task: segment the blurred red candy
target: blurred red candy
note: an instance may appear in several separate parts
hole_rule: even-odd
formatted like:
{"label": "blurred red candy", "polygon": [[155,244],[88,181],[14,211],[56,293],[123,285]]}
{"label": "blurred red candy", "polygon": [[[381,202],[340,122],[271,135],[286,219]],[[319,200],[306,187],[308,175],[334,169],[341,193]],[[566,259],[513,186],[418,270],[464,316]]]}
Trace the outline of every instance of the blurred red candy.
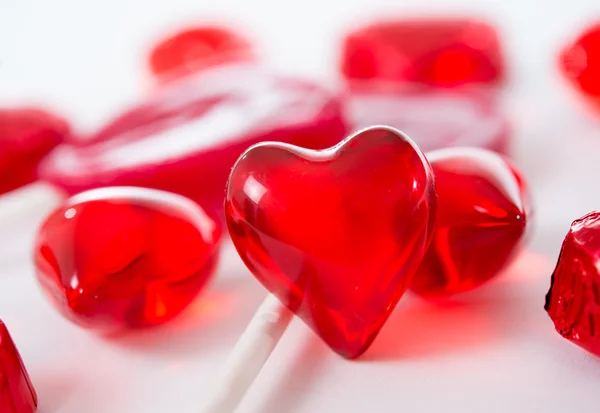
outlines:
{"label": "blurred red candy", "polygon": [[18,351],[4,323],[0,320],[0,412],[5,413],[32,413],[36,411],[38,402],[37,395]]}
{"label": "blurred red candy", "polygon": [[472,290],[491,279],[507,266],[519,251],[526,232],[526,225],[529,218],[528,204],[529,200],[523,180],[518,171],[497,153],[475,148],[452,148],[429,152],[428,156],[435,176],[438,205],[434,236],[426,255],[411,285],[413,291],[425,297],[440,297]]}
{"label": "blurred red candy", "polygon": [[360,129],[373,125],[388,125],[401,130],[410,136],[419,146],[424,151],[457,146],[475,146],[507,154],[510,146],[510,130],[508,120],[501,112],[492,94],[480,89],[452,89],[412,88],[393,88],[388,90],[356,91],[349,92],[347,99],[347,116],[354,129]]}
{"label": "blurred red candy", "polygon": [[47,218],[38,235],[35,250],[35,259],[38,280],[53,304],[68,318],[83,326],[106,331],[151,326],[163,323],[177,315],[192,302],[211,278],[218,257],[221,226],[208,217],[200,207],[186,198],[173,194],[149,189],[120,187],[122,188],[104,188],[82,193],[68,200]]}
{"label": "blurred red candy", "polygon": [[563,243],[556,267],[552,275],[551,285],[546,297],[545,309],[552,320],[558,333],[562,336],[595,355],[600,356],[600,211],[594,211],[574,221]]}
{"label": "blurred red candy", "polygon": [[494,84],[500,81],[504,74],[504,66],[500,41],[496,30],[487,23],[470,19],[431,19],[427,20],[403,20],[378,22],[351,32],[344,40],[341,65],[341,73],[352,83],[373,80],[395,82],[416,82],[438,87],[448,87],[473,83]]}
{"label": "blurred red candy", "polygon": [[587,29],[571,44],[564,48],[560,56],[560,63],[562,71],[575,87],[585,95],[600,103],[600,24],[595,24]]}
{"label": "blurred red candy", "polygon": [[149,58],[150,71],[157,77],[166,80],[193,73],[218,64],[251,60],[253,59],[254,53],[250,42],[234,31],[224,27],[214,26],[200,26],[182,30],[159,41],[152,49]]}
{"label": "blurred red candy", "polygon": [[78,145],[61,145],[47,157],[40,169],[41,177],[72,194],[100,186],[139,186],[160,189],[185,195],[203,205],[222,211],[226,180],[235,161],[247,147],[261,141],[282,141],[314,149],[322,149],[337,143],[345,137],[346,127],[343,118],[340,99],[314,83],[272,75],[254,67],[244,66],[222,66],[217,69],[183,79],[162,89],[154,99],[127,112]]}
{"label": "blurred red candy", "polygon": [[54,147],[65,140],[69,132],[69,125],[64,121],[38,109],[22,108],[24,109],[0,109],[0,193],[8,192],[35,181],[37,177],[37,166],[41,159]]}

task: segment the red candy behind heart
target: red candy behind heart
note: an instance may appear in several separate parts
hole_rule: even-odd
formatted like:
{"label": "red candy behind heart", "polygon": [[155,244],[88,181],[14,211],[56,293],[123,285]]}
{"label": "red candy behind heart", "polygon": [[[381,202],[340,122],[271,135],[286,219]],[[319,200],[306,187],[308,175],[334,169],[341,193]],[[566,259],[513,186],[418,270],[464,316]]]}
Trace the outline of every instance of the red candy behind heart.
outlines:
{"label": "red candy behind heart", "polygon": [[398,83],[415,82],[437,87],[449,87],[472,83],[489,84],[498,83],[504,76],[503,53],[498,35],[493,27],[484,22],[471,19],[426,19],[422,20],[394,20],[378,22],[354,31],[344,39],[341,72],[352,84],[374,80]]}
{"label": "red candy behind heart", "polygon": [[498,154],[483,149],[469,148],[453,148],[429,152],[428,156],[435,175],[438,204],[435,233],[428,251],[411,285],[412,290],[423,296],[438,297],[468,291],[488,281],[500,272],[518,252],[523,240],[528,220],[528,197],[523,180],[518,171]]}
{"label": "red candy behind heart", "polygon": [[241,35],[230,29],[218,26],[197,26],[181,30],[161,40],[152,48],[148,61],[151,72],[163,82],[194,73],[219,64],[252,60],[254,56],[253,49],[250,42]]}
{"label": "red candy behind heart", "polygon": [[407,287],[428,246],[433,228],[436,200],[432,173],[428,163],[419,149],[404,135],[391,128],[375,127],[359,132],[326,151],[314,151],[278,143],[263,143],[250,148],[236,163],[229,180],[226,202],[227,221],[233,242],[246,265],[263,285],[307,323],[333,350],[348,358],[358,357],[369,347]]}

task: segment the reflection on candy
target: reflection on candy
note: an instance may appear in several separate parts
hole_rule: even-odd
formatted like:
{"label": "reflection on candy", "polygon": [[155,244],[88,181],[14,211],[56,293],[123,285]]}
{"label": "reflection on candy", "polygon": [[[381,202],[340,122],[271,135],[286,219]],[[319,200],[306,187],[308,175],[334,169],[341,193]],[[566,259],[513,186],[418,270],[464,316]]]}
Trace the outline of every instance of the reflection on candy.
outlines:
{"label": "reflection on candy", "polygon": [[427,253],[411,285],[412,290],[425,297],[441,297],[471,290],[491,279],[510,263],[520,249],[529,219],[529,199],[522,177],[516,169],[500,156],[492,152],[474,148],[452,148],[429,152],[428,157],[435,176],[438,205],[434,237]]}
{"label": "reflection on candy", "polygon": [[436,203],[432,172],[421,151],[404,135],[392,128],[376,127],[362,131],[330,149],[319,152],[277,143],[264,143],[251,148],[237,161],[229,180],[226,203],[226,216],[231,237],[242,259],[258,280],[274,295],[308,324],[333,350],[348,358],[358,357],[368,348],[406,289],[423,257],[432,235]]}
{"label": "reflection on candy", "polygon": [[0,320],[0,412],[5,413],[32,413],[37,410],[38,400],[36,392],[32,384],[20,355],[11,337],[5,324]]}
{"label": "reflection on candy", "polygon": [[239,34],[228,28],[216,26],[196,26],[179,31],[159,41],[152,49],[149,56],[149,64],[151,72],[157,77],[163,80],[171,80],[178,77],[194,73],[219,64],[252,60],[254,56],[253,49],[249,41]]}
{"label": "reflection on candy", "polygon": [[396,83],[415,82],[438,87],[448,87],[473,83],[484,84],[496,84],[504,77],[503,54],[499,38],[495,29],[487,23],[471,19],[425,19],[423,20],[393,20],[377,22],[357,29],[348,34],[344,40],[341,65],[341,71],[345,78],[354,86],[366,81],[376,80]]}
{"label": "reflection on candy", "polygon": [[49,151],[68,137],[70,131],[67,122],[39,109],[20,108],[22,109],[0,109],[0,194],[19,188],[36,180],[36,170],[39,162]]}
{"label": "reflection on candy", "polygon": [[69,199],[48,217],[39,231],[35,248],[35,260],[38,280],[50,300],[65,316],[81,325],[107,331],[156,325],[166,322],[181,312],[199,293],[210,279],[218,258],[218,248],[221,231],[220,225],[208,216],[198,205],[179,195],[144,188],[114,187],[97,189],[79,194]]}
{"label": "reflection on candy", "polygon": [[551,285],[546,297],[545,308],[553,322],[558,333],[579,346],[596,355],[600,356],[600,293],[599,255],[600,247],[600,212],[594,211],[574,221],[563,243],[556,267],[552,275]]}
{"label": "reflection on candy", "polygon": [[254,143],[265,140],[288,142],[316,149],[328,147],[342,140],[346,132],[339,99],[314,83],[272,75],[254,67],[237,65],[218,68],[193,77],[188,77],[165,88],[151,101],[127,112],[78,145],[62,145],[50,154],[40,168],[40,177],[72,194],[95,187],[108,185],[149,187],[182,194],[206,206],[221,211],[227,177],[234,162],[244,150]]}

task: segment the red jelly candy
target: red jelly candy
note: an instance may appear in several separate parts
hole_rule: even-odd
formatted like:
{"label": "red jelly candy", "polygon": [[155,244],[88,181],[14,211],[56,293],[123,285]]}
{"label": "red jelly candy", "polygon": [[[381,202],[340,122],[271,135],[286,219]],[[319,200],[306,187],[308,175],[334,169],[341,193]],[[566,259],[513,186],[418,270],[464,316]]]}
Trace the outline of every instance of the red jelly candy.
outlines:
{"label": "red jelly candy", "polygon": [[327,148],[345,138],[346,130],[340,100],[319,86],[311,83],[272,75],[256,68],[245,66],[222,67],[185,79],[162,90],[152,101],[127,112],[79,145],[61,145],[48,156],[40,167],[40,177],[71,194],[101,186],[139,186],[165,190],[186,196],[206,207],[222,210],[225,187],[228,175],[236,159],[251,145],[264,140],[287,142],[315,149]]}
{"label": "red jelly candy", "polygon": [[600,24],[595,24],[586,30],[571,44],[564,48],[560,56],[560,62],[561,68],[564,74],[577,89],[600,104]]}
{"label": "red jelly candy", "polygon": [[240,256],[257,279],[282,302],[306,322],[333,350],[348,358],[358,357],[368,348],[407,287],[428,246],[431,237],[436,201],[431,169],[420,150],[405,136],[390,128],[374,127],[352,136],[336,146],[323,151],[312,151],[289,145],[274,143],[259,144],[246,151],[236,164],[229,180],[226,202],[226,215],[230,234]]}
{"label": "red jelly candy", "polygon": [[37,395],[18,351],[4,323],[0,320],[0,412],[5,413],[32,413],[36,411],[38,402]]}
{"label": "red jelly candy", "polygon": [[596,355],[600,356],[600,253],[600,211],[594,211],[574,221],[563,243],[556,267],[553,273],[550,289],[547,294],[545,308],[553,322],[558,333],[579,346]]}
{"label": "red jelly candy", "polygon": [[39,162],[49,151],[64,140],[69,133],[69,127],[66,122],[38,109],[0,109],[0,194],[19,188],[36,180],[37,176],[36,170]]}
{"label": "red jelly candy", "polygon": [[431,152],[428,156],[435,176],[438,205],[434,236],[428,251],[411,285],[411,289],[421,295],[429,297],[438,297],[467,291],[477,287],[494,277],[508,264],[518,251],[524,237],[528,215],[527,207],[528,197],[520,173],[502,157],[492,152],[474,148],[452,148]]}
{"label": "red jelly candy", "polygon": [[492,95],[482,90],[419,88],[389,90],[354,91],[347,95],[347,116],[356,130],[373,125],[388,125],[401,130],[413,138],[424,152],[445,147],[464,146],[475,146],[507,154],[510,145],[508,120],[501,113]]}
{"label": "red jelly candy", "polygon": [[472,83],[481,83],[490,84],[497,83],[503,76],[504,66],[499,38],[494,28],[484,22],[468,19],[449,19],[433,20],[406,20],[379,22],[359,29],[349,34],[344,40],[341,72],[351,83],[372,80],[396,82],[416,82],[434,86],[446,87]]}
{"label": "red jelly candy", "polygon": [[198,294],[210,279],[218,257],[218,243],[221,231],[219,225],[205,214],[202,209],[189,200],[177,195],[149,189],[120,187],[97,189],[74,196],[49,216],[39,231],[35,251],[35,258],[38,280],[54,305],[67,317],[81,325],[108,331],[128,327],[132,328],[156,325],[167,321],[181,312]]}
{"label": "red jelly candy", "polygon": [[224,27],[212,26],[201,26],[186,29],[178,32],[158,42],[151,51],[149,58],[150,70],[155,76],[164,80],[190,74],[215,65],[237,61],[253,60],[253,52],[250,42],[240,35]]}

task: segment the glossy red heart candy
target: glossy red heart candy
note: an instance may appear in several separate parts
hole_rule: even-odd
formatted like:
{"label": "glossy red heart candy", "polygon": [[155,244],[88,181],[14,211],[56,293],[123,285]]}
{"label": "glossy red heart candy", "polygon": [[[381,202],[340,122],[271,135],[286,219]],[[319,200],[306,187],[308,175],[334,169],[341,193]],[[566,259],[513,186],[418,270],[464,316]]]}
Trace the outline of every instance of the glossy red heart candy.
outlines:
{"label": "glossy red heart candy", "polygon": [[519,172],[506,160],[495,152],[474,148],[450,148],[429,152],[428,157],[435,175],[438,200],[436,227],[431,245],[411,284],[411,289],[421,295],[431,297],[438,297],[467,291],[477,287],[494,277],[507,265],[520,249],[524,238],[529,217],[528,205],[529,201],[524,182]]}
{"label": "glossy red heart candy", "polygon": [[472,19],[447,19],[397,20],[380,21],[357,29],[346,36],[343,45],[341,72],[353,86],[362,82],[375,80],[396,83],[407,83],[415,82],[437,87],[449,87],[467,84],[496,84],[504,77],[503,53],[498,34],[492,26],[484,22]]}
{"label": "glossy red heart candy", "polygon": [[157,325],[168,321],[186,308],[210,280],[218,257],[221,226],[206,215],[200,207],[186,198],[166,192],[142,188],[116,187],[93,190],[73,196],[49,216],[39,231],[35,249],[35,259],[38,280],[54,305],[68,318],[83,326],[106,331]]}
{"label": "glossy red heart candy", "polygon": [[238,252],[249,269],[264,286],[302,319],[335,351],[348,358],[358,357],[368,348],[409,284],[425,252],[431,237],[436,204],[433,176],[429,165],[422,153],[405,135],[391,128],[375,127],[359,132],[326,151],[314,151],[279,143],[258,144],[245,152],[233,168],[228,185],[226,203],[226,216],[231,237]]}
{"label": "glossy red heart candy", "polygon": [[183,29],[160,40],[151,50],[148,62],[152,73],[162,81],[168,80],[194,73],[219,64],[252,60],[254,54],[250,42],[233,30],[222,26],[196,26]]}
{"label": "glossy red heart candy", "polygon": [[5,413],[32,413],[37,410],[38,400],[36,393],[20,355],[4,323],[0,320],[0,412]]}
{"label": "glossy red heart candy", "polygon": [[17,109],[0,109],[0,194],[13,190],[37,180],[37,167],[42,158],[56,146],[68,138],[70,131],[69,125],[65,121],[39,109],[25,108]]}
{"label": "glossy red heart candy", "polygon": [[551,285],[546,297],[545,309],[554,323],[556,330],[560,335],[593,354],[600,356],[600,220],[600,211],[594,211],[578,219],[573,222],[568,233],[563,242],[557,264],[552,275]]}

